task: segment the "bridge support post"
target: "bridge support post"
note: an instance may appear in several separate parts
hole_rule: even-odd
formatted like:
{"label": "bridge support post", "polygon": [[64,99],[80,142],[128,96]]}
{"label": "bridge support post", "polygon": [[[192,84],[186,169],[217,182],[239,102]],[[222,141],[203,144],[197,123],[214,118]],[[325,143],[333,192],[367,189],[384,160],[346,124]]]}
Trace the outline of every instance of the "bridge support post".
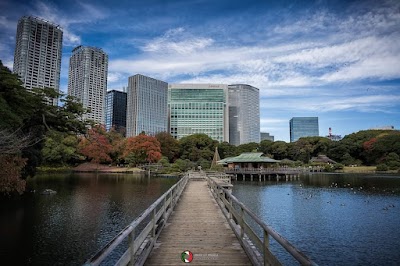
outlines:
{"label": "bridge support post", "polygon": [[261,174],[258,175],[259,179],[259,182],[261,182]]}
{"label": "bridge support post", "polygon": [[253,181],[253,174],[250,174],[251,178],[251,181]]}

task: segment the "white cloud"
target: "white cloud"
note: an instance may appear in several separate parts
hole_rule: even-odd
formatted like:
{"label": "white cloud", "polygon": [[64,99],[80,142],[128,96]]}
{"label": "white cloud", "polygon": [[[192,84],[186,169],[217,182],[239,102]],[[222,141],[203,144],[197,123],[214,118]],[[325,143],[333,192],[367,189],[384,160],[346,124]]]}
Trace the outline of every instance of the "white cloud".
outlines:
{"label": "white cloud", "polygon": [[77,45],[81,43],[81,37],[73,32],[73,24],[88,24],[94,21],[106,18],[109,12],[101,10],[98,6],[91,5],[86,3],[78,2],[79,8],[76,8],[77,12],[71,14],[67,14],[63,12],[53,5],[46,2],[38,1],[36,3],[36,11],[39,17],[41,17],[51,22],[58,23],[62,27],[63,31],[63,44],[66,46],[73,46]]}
{"label": "white cloud", "polygon": [[185,34],[185,29],[181,27],[174,29],[168,30],[164,35],[149,42],[144,46],[143,45],[142,50],[147,52],[166,53],[176,53],[184,55],[187,55],[196,51],[198,51],[210,46],[214,42],[211,38],[207,38],[195,37],[189,34]]}

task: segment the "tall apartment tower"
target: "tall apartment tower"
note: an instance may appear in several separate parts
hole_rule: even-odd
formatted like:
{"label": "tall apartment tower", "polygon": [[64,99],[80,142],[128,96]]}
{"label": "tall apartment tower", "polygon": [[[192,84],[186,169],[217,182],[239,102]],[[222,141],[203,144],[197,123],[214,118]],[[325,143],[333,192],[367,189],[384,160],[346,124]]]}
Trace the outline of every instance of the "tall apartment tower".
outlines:
{"label": "tall apartment tower", "polygon": [[319,136],[319,130],[318,117],[293,117],[290,121],[289,123],[290,127],[290,142],[294,142],[298,140],[298,139],[302,137],[306,137]]}
{"label": "tall apartment tower", "polygon": [[253,142],[260,143],[260,120],[259,97],[259,89],[249,85],[241,84],[228,85],[229,117],[229,140],[230,144],[237,145]]}
{"label": "tall apartment tower", "polygon": [[[14,59],[13,72],[19,75],[24,87],[27,89],[49,87],[59,91],[60,75],[62,52],[62,46],[63,32],[59,26],[50,22],[36,17],[24,16],[18,22],[16,38],[16,45]],[[57,99],[52,99],[51,102],[53,105],[57,105]]]}
{"label": "tall apartment tower", "polygon": [[68,84],[68,95],[77,97],[82,103],[84,108],[88,108],[90,112],[84,115],[83,119],[89,119],[101,124],[105,124],[105,98],[107,91],[108,55],[99,48],[93,47],[78,46],[72,50],[72,54],[70,58]]}
{"label": "tall apartment tower", "polygon": [[127,103],[127,93],[122,91],[112,90],[107,92],[106,98],[105,111],[105,126],[107,131],[109,131],[113,128],[124,135],[126,134],[126,125]]}
{"label": "tall apartment tower", "polygon": [[170,121],[169,126],[171,135],[177,139],[190,135],[198,133],[202,133],[206,134],[213,139],[220,142],[229,141],[228,95],[228,86],[220,84],[170,84],[168,94],[168,104]]}
{"label": "tall apartment tower", "polygon": [[143,132],[147,135],[154,135],[160,132],[167,132],[168,119],[167,110],[168,83],[142,75],[136,74],[128,78],[127,99],[127,129],[126,136],[129,137],[136,136]]}

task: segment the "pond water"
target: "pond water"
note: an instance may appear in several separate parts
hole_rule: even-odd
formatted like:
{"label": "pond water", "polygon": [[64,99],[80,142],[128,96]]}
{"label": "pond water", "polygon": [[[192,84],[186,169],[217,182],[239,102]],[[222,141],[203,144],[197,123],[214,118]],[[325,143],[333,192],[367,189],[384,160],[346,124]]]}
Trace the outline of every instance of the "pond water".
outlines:
{"label": "pond water", "polygon": [[[319,265],[400,265],[400,176],[352,174],[354,175],[338,174],[314,174],[301,177],[299,181],[283,182],[234,182],[233,194],[269,225],[312,259]],[[285,265],[298,265],[295,261],[280,248],[276,242],[271,242],[271,249]],[[263,231],[253,224],[257,233],[261,236]]]}
{"label": "pond water", "polygon": [[[176,182],[176,178],[151,178],[129,174],[42,174],[33,179],[29,180],[29,187],[37,192],[26,195],[19,200],[4,201],[0,203],[0,262],[5,262],[9,265],[81,265],[116,235]],[[54,195],[41,195],[40,192],[48,188],[58,192]]]}
{"label": "pond water", "polygon": [[[400,265],[400,177],[371,175],[315,174],[301,177],[299,181],[281,182],[234,182],[233,194],[249,207],[264,221],[320,265]],[[0,202],[0,262],[15,265],[81,265],[134,219],[178,180],[174,178],[151,178],[129,174],[49,174],[39,176],[29,181],[29,186],[36,191],[19,199]],[[271,249],[285,265],[298,265],[277,244],[271,241]],[[38,192],[48,188],[58,191],[56,195],[42,195]],[[261,230],[256,228],[257,233],[262,234]]]}

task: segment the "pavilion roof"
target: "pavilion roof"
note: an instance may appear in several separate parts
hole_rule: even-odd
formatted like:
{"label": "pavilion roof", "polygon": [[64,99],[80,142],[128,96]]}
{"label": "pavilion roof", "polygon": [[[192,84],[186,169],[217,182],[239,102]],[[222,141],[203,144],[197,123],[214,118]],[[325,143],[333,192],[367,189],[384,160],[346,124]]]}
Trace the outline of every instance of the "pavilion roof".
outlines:
{"label": "pavilion roof", "polygon": [[234,157],[229,157],[219,161],[220,164],[235,163],[275,163],[280,162],[280,161],[270,158],[266,156],[263,156],[263,153],[259,152],[253,152],[249,153],[243,153],[238,156]]}

